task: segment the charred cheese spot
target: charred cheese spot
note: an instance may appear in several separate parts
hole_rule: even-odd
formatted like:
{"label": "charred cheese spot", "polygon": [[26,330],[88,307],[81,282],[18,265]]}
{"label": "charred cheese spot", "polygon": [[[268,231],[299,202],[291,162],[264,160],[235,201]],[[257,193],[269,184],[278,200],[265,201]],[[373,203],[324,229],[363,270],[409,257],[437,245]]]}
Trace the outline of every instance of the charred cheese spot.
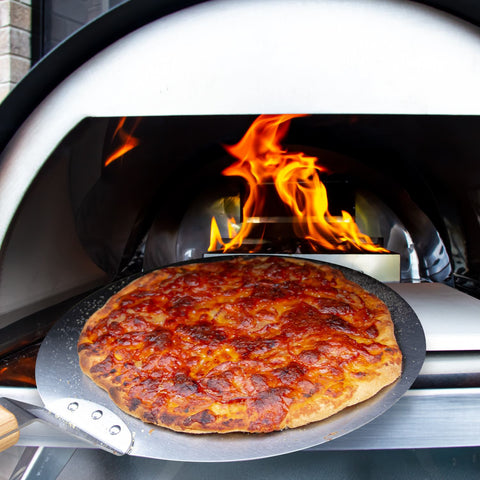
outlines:
{"label": "charred cheese spot", "polygon": [[214,422],[216,420],[216,416],[209,410],[207,409],[186,418],[183,422],[185,426],[189,426],[194,423],[198,423],[204,426]]}
{"label": "charred cheese spot", "polygon": [[218,394],[224,394],[232,389],[232,384],[227,378],[227,374],[219,374],[214,376],[207,378],[204,382],[206,388],[213,393]]}
{"label": "charred cheese spot", "polygon": [[350,315],[355,313],[355,309],[349,303],[332,298],[319,298],[314,300],[314,304],[319,311],[324,314],[335,315]]}
{"label": "charred cheese spot", "polygon": [[280,320],[284,325],[284,330],[286,334],[290,333],[302,333],[307,330],[311,329],[315,329],[315,331],[321,331],[325,326],[325,315],[321,314],[319,310],[305,302],[300,302],[293,307],[281,315]]}
{"label": "charred cheese spot", "polygon": [[93,374],[97,374],[101,376],[105,376],[115,372],[114,363],[109,355],[105,360],[104,360],[96,364],[90,369],[90,373]]}
{"label": "charred cheese spot", "polygon": [[273,349],[279,346],[279,339],[270,339],[252,338],[244,336],[232,339],[231,342],[236,351],[238,352],[241,357],[246,358],[258,357],[269,352]]}
{"label": "charred cheese spot", "polygon": [[108,391],[111,398],[116,402],[117,402],[120,400],[121,396],[121,389],[120,389],[117,387],[111,387]]}
{"label": "charred cheese spot", "polygon": [[155,417],[159,419],[162,423],[166,425],[170,425],[178,423],[179,417],[179,416],[164,412],[161,413],[161,414]]}
{"label": "charred cheese spot", "polygon": [[141,403],[141,400],[137,398],[130,398],[129,401],[128,406],[128,410],[129,408],[130,412],[134,412]]}
{"label": "charred cheese spot", "polygon": [[77,352],[81,352],[84,350],[88,350],[93,349],[95,348],[93,344],[89,342],[83,342],[85,343],[80,343],[77,348]]}
{"label": "charred cheese spot", "polygon": [[218,343],[226,340],[226,336],[221,330],[217,328],[209,322],[203,321],[196,324],[190,325],[179,325],[177,332],[185,335],[189,337],[194,341],[202,343],[209,344]]}
{"label": "charred cheese spot", "polygon": [[250,379],[253,385],[255,390],[260,392],[268,389],[269,387],[267,377],[264,375],[256,373],[252,373]]}
{"label": "charred cheese spot", "polygon": [[171,387],[171,391],[186,396],[191,395],[197,392],[199,388],[197,383],[187,375],[184,373],[175,373],[173,380],[173,386]]}
{"label": "charred cheese spot", "polygon": [[252,399],[247,399],[247,410],[252,420],[249,425],[252,432],[260,432],[271,431],[273,425],[281,425],[288,411],[285,393],[287,392],[283,389],[273,388],[259,393],[258,396]]}
{"label": "charred cheese spot", "polygon": [[300,378],[304,376],[306,370],[302,366],[297,363],[292,362],[288,365],[274,370],[272,372],[279,380],[282,384],[288,386],[297,383]]}
{"label": "charred cheese spot", "polygon": [[377,327],[374,325],[370,325],[366,330],[365,328],[365,333],[368,338],[372,339],[377,337],[379,333]]}
{"label": "charred cheese spot", "polygon": [[314,349],[311,349],[300,352],[297,357],[299,361],[300,362],[308,366],[309,366],[313,365],[319,361],[320,355],[319,351],[318,351]]}

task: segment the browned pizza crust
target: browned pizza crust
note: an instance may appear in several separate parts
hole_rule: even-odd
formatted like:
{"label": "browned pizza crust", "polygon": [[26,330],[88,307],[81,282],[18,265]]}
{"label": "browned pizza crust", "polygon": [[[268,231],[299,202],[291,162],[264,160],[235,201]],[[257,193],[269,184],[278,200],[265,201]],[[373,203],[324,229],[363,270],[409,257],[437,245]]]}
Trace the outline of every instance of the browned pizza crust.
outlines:
{"label": "browned pizza crust", "polygon": [[356,284],[347,280],[341,272],[328,266],[289,257],[238,257],[234,259],[164,268],[142,276],[111,297],[105,305],[88,319],[78,341],[79,360],[82,371],[109,393],[114,402],[126,412],[146,422],[189,433],[268,432],[301,426],[326,418],[347,407],[365,401],[401,375],[402,356],[396,341],[389,311],[383,302]]}

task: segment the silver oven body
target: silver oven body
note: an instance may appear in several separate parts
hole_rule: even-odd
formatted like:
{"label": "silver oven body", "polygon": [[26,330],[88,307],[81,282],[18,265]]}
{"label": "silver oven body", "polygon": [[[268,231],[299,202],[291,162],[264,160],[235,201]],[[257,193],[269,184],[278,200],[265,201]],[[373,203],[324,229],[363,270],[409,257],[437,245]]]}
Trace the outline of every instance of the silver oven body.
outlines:
{"label": "silver oven body", "polygon": [[[418,3],[396,0],[337,1],[333,0],[276,0],[252,1],[215,0],[194,5],[144,23],[80,64],[49,92],[15,132],[0,157],[0,331],[13,332],[17,323],[110,281],[108,273],[92,260],[77,235],[75,220],[75,201],[95,183],[101,173],[94,159],[101,157],[109,118],[121,117],[168,118],[209,116],[218,119],[267,113],[308,113],[319,117],[338,116],[471,119],[470,132],[455,154],[466,160],[475,155],[474,131],[480,111],[480,27]],[[379,452],[418,449],[480,447],[480,302],[476,296],[459,290],[449,276],[425,279],[420,273],[390,285],[413,306],[426,332],[427,357],[419,383],[385,414],[355,432],[282,460],[231,466],[232,475],[253,474],[249,469],[263,468],[267,479],[291,473],[291,465],[303,464],[298,478],[311,476],[319,464],[340,460],[341,452],[349,452],[349,468],[356,469],[358,451]],[[74,455],[64,474],[72,478],[75,464],[103,465],[119,478],[141,468],[146,479],[161,473],[166,478],[189,478],[193,475],[227,475],[225,465],[186,465],[135,458],[113,459],[42,424],[33,424],[22,432],[18,446],[27,448],[25,462],[35,446],[37,467],[44,459]],[[451,272],[459,277],[475,269],[476,257],[468,263],[468,233],[475,238],[477,225],[467,230],[467,241],[452,224],[446,241]],[[36,389],[0,387],[0,394],[41,404]],[[429,258],[444,245],[423,240],[413,244],[414,256],[428,251]],[[85,128],[82,140],[64,141],[85,122],[94,123],[98,128]],[[478,185],[473,189],[480,168],[472,168],[472,204],[479,201]],[[158,154],[167,171],[172,158]],[[79,180],[72,188],[72,170]],[[456,159],[451,157],[449,168],[455,168]],[[105,472],[100,468],[91,477]],[[416,216],[417,225],[425,217]],[[426,230],[434,223],[425,221]]]}

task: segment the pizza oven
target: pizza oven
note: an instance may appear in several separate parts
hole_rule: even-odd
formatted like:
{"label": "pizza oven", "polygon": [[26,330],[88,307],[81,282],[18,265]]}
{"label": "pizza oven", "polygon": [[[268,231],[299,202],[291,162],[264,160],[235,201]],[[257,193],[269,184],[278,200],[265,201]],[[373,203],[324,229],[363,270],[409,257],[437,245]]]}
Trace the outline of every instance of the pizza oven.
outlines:
{"label": "pizza oven", "polygon": [[[115,457],[37,421],[22,430],[17,449],[22,455],[17,471],[27,464],[31,473],[52,467],[50,478],[73,478],[88,467],[93,479],[106,472],[119,478],[141,470],[146,478],[185,478],[254,475],[261,469],[265,478],[310,477],[323,465],[340,478],[366,466],[388,475],[388,465],[400,461],[409,477],[449,469],[449,476],[478,472],[480,377],[480,114],[480,35],[473,11],[448,12],[416,2],[363,0],[359,1],[217,0],[202,2],[125,2],[72,36],[38,64],[1,105],[0,208],[0,396],[41,404],[35,385],[35,360],[41,340],[72,306],[111,282],[173,263],[224,255],[292,255],[324,261],[365,273],[394,290],[412,307],[425,332],[426,358],[411,388],[383,414],[353,432],[274,459],[260,453],[251,462]],[[272,175],[252,181],[253,163],[244,171],[245,158],[272,158],[272,152],[299,168],[275,171],[286,179],[283,192]],[[293,191],[290,204],[284,191]]]}

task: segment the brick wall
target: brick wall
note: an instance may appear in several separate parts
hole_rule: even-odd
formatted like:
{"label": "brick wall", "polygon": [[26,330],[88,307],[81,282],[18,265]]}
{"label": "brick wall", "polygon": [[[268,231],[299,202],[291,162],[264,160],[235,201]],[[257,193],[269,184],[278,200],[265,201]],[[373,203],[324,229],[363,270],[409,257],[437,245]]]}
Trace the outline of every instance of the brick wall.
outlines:
{"label": "brick wall", "polygon": [[0,0],[0,103],[5,97],[29,70],[31,63],[31,0]]}

